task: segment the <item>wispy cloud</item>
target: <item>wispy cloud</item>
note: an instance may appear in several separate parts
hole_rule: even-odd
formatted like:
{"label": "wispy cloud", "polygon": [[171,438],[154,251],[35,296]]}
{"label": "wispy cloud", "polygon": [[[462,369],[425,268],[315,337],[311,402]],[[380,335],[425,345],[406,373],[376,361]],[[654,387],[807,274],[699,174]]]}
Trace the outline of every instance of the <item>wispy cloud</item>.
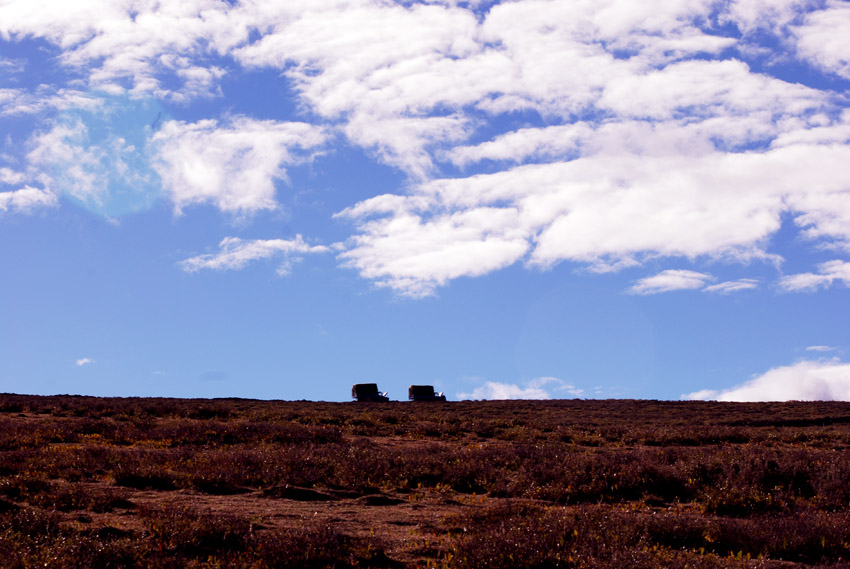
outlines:
{"label": "wispy cloud", "polygon": [[803,361],[787,366],[777,367],[738,386],[727,390],[702,390],[681,396],[684,399],[707,399],[725,401],[777,401],[800,400],[831,400],[850,401],[850,364],[835,359],[828,361]]}
{"label": "wispy cloud", "polygon": [[723,282],[707,286],[701,290],[705,292],[715,293],[724,295],[747,290],[752,290],[758,288],[760,282],[756,279],[739,279],[739,280]]}
{"label": "wispy cloud", "polygon": [[19,73],[23,71],[25,66],[25,61],[20,59],[11,59],[0,56],[0,69],[5,73],[10,74],[15,74]]}
{"label": "wispy cloud", "polygon": [[823,352],[828,352],[837,350],[838,348],[830,346],[820,345],[812,345],[814,346],[809,346],[805,348],[806,351]]}
{"label": "wispy cloud", "polygon": [[707,281],[714,280],[710,274],[687,270],[665,270],[658,274],[650,277],[643,278],[636,282],[629,290],[630,294],[645,295],[655,294],[679,290],[687,290],[700,289],[704,287]]}
{"label": "wispy cloud", "polygon": [[87,126],[77,117],[72,121],[53,124],[50,129],[36,134],[31,141],[31,149],[27,156],[28,161],[32,168],[44,170],[43,178],[61,187],[66,194],[94,207],[102,206],[109,195],[109,181],[125,162],[125,159],[134,154],[137,150],[123,138],[112,136],[102,144],[90,140]]}
{"label": "wispy cloud", "polygon": [[283,275],[288,274],[292,264],[306,254],[322,253],[329,251],[327,247],[319,245],[310,245],[304,241],[301,235],[297,235],[293,240],[276,239],[262,240],[245,240],[235,237],[226,237],[219,243],[219,252],[199,255],[180,262],[180,267],[186,272],[196,272],[203,269],[222,270],[238,270],[257,260],[265,260],[277,257],[284,258],[278,269],[278,274]]}
{"label": "wispy cloud", "polygon": [[471,393],[458,393],[457,398],[468,400],[493,400],[516,399],[549,399],[555,397],[580,397],[584,394],[583,390],[554,377],[543,377],[520,384],[505,383],[488,381],[476,388]]}
{"label": "wispy cloud", "polygon": [[81,358],[76,360],[76,366],[80,367],[91,364],[95,362],[96,361],[90,358]]}
{"label": "wispy cloud", "polygon": [[760,282],[756,279],[741,279],[711,284],[706,283],[716,280],[713,275],[689,270],[665,270],[655,275],[640,279],[626,291],[631,294],[642,295],[649,295],[681,290],[698,290],[705,293],[728,295],[739,292],[758,288]]}
{"label": "wispy cloud", "polygon": [[102,100],[90,94],[71,88],[58,88],[54,86],[41,85],[33,91],[18,88],[12,89],[0,89],[0,116],[10,116],[33,115],[41,113],[58,111],[70,109],[94,109],[102,105]]}

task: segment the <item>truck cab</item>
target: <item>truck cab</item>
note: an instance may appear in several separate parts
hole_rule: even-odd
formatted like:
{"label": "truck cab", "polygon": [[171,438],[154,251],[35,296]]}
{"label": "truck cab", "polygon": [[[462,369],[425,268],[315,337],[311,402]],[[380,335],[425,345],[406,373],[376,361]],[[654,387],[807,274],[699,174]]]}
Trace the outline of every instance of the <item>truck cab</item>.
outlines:
{"label": "truck cab", "polygon": [[380,392],[376,383],[362,383],[352,385],[352,396],[356,401],[385,402],[389,401],[387,392]]}
{"label": "truck cab", "polygon": [[409,400],[414,401],[446,401],[446,398],[443,392],[436,393],[432,385],[411,385],[408,390]]}

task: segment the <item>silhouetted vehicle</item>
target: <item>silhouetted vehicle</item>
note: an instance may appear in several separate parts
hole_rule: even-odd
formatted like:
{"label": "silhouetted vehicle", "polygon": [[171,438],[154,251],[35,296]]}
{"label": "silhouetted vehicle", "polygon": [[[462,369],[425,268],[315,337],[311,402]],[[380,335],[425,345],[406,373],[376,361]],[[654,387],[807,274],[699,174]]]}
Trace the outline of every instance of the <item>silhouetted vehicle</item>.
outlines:
{"label": "silhouetted vehicle", "polygon": [[385,402],[389,401],[387,396],[387,392],[380,392],[376,383],[363,383],[361,384],[354,384],[352,388],[352,397],[358,401]]}
{"label": "silhouetted vehicle", "polygon": [[408,393],[410,401],[447,401],[445,396],[442,392],[436,393],[432,385],[410,385]]}

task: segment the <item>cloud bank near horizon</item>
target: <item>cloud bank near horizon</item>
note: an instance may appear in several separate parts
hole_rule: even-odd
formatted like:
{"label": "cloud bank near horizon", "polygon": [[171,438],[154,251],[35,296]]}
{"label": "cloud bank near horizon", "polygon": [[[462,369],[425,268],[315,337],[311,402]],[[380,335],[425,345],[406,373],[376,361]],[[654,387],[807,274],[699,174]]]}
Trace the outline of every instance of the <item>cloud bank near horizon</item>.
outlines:
{"label": "cloud bank near horizon", "polygon": [[493,400],[526,399],[534,400],[558,398],[581,398],[584,394],[584,390],[554,377],[542,377],[519,384],[490,381],[485,382],[468,393],[458,393],[457,398],[461,400]]}
{"label": "cloud bank near horizon", "polygon": [[[0,117],[26,117],[35,124],[26,139],[7,143],[0,159],[0,215],[17,215],[57,207],[60,195],[69,195],[110,216],[163,198],[184,215],[203,205],[243,219],[278,208],[288,170],[321,160],[341,140],[406,175],[405,186],[350,203],[336,218],[350,223],[351,233],[338,253],[341,265],[400,295],[423,298],[458,278],[481,276],[518,263],[541,271],[565,261],[598,273],[641,267],[657,259],[704,260],[741,264],[782,262],[771,241],[786,222],[816,251],[831,249],[836,258],[813,271],[782,277],[776,287],[785,292],[810,291],[849,281],[850,231],[850,112],[846,100],[850,9],[841,1],[636,3],[626,0],[585,1],[529,0],[478,6],[475,2],[394,3],[363,0],[224,3],[216,0],[105,6],[93,0],[42,4],[13,0],[0,4],[0,41],[37,42],[56,58],[57,81],[29,88],[23,79],[31,62],[3,59],[0,66],[16,80],[0,87]],[[227,97],[223,87],[234,76],[270,71],[278,75],[301,109],[299,122],[234,113],[190,121],[156,117],[133,139],[120,130],[95,138],[96,117],[113,117],[115,97],[177,106]],[[705,271],[673,269],[637,280],[632,294],[649,294],[688,289],[727,294],[759,286],[753,277],[718,283]],[[795,61],[820,79],[808,85],[784,79],[782,64]],[[130,187],[150,193],[118,208],[114,196]],[[72,166],[61,179],[55,175],[56,164]]]}
{"label": "cloud bank near horizon", "polygon": [[835,359],[827,361],[819,361],[803,360],[791,365],[774,368],[738,386],[725,390],[703,390],[683,395],[681,399],[752,402],[767,401],[850,401],[850,364]]}

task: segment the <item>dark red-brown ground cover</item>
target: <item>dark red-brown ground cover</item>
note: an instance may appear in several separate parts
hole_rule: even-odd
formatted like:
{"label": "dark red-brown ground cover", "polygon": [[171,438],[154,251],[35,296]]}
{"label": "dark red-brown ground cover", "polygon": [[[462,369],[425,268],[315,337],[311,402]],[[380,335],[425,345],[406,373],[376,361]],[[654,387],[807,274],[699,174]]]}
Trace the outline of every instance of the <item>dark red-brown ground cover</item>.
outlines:
{"label": "dark red-brown ground cover", "polygon": [[120,399],[0,395],[0,567],[533,567],[850,567],[850,403],[747,404],[637,401],[538,401],[363,404],[228,400]]}

